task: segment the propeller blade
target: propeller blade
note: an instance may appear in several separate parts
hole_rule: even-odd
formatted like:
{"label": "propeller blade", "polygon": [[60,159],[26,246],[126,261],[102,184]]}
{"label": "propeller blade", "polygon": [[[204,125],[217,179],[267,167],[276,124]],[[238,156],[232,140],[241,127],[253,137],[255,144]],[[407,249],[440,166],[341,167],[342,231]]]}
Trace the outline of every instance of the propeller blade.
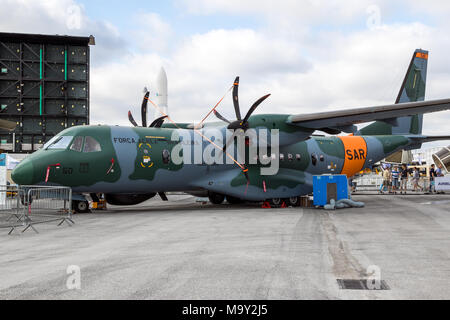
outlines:
{"label": "propeller blade", "polygon": [[262,97],[254,103],[250,109],[249,110],[243,121],[243,123],[245,123],[247,122],[249,118],[259,105],[271,95],[272,94],[269,94]]}
{"label": "propeller blade", "polygon": [[165,193],[163,192],[158,192],[158,194],[163,201],[168,201],[168,199]]}
{"label": "propeller blade", "polygon": [[137,127],[138,125],[134,119],[132,115],[131,111],[128,112],[128,117],[129,121],[133,124],[133,126]]}
{"label": "propeller blade", "polygon": [[147,127],[147,108],[148,100],[150,92],[147,91],[145,95],[143,100],[141,109],[142,125],[143,127]]}
{"label": "propeller blade", "polygon": [[221,115],[218,111],[214,110],[214,115],[219,119],[229,124],[231,123],[231,122]]}
{"label": "propeller blade", "polygon": [[234,139],[236,135],[236,129],[233,133],[233,134],[230,138],[225,144],[222,150],[224,153],[230,145],[234,142]]}
{"label": "propeller blade", "polygon": [[248,169],[246,167],[244,170],[243,168],[243,172],[246,178],[248,184],[249,182],[250,184],[250,181],[248,173]]}
{"label": "propeller blade", "polygon": [[164,122],[164,120],[169,116],[163,116],[153,121],[149,127],[160,128]]}
{"label": "propeller blade", "polygon": [[240,77],[236,77],[234,84],[233,91],[232,96],[233,94],[233,102],[237,119],[238,120],[240,121],[242,119],[241,116],[239,104],[238,93]]}

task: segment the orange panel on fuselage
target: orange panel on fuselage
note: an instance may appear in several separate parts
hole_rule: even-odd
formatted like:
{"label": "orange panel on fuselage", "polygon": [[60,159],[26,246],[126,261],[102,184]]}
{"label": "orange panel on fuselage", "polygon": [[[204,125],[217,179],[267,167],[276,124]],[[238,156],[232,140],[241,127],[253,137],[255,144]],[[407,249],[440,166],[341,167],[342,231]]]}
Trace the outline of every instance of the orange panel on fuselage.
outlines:
{"label": "orange panel on fuselage", "polygon": [[345,158],[343,168],[340,174],[346,174],[349,178],[362,170],[366,161],[367,155],[367,146],[366,142],[363,137],[357,136],[340,136],[341,141],[343,142],[345,154]]}

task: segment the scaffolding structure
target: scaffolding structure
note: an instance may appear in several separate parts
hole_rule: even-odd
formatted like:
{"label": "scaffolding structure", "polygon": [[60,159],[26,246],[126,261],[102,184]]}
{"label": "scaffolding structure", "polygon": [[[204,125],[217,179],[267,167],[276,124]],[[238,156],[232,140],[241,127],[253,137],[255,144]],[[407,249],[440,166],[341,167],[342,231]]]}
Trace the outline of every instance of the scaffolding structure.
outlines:
{"label": "scaffolding structure", "polygon": [[18,153],[31,153],[38,149],[55,135],[65,129],[73,126],[89,124],[89,89],[90,45],[96,44],[94,37],[79,37],[24,34],[0,33],[0,119],[16,122],[17,126],[14,132],[0,131],[0,149],[7,152]]}

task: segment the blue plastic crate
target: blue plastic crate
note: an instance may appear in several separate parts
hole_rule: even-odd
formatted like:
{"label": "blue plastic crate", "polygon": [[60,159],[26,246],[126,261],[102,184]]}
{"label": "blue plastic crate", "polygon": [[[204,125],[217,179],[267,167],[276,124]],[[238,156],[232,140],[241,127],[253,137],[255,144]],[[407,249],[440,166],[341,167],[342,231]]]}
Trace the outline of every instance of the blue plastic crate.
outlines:
{"label": "blue plastic crate", "polygon": [[323,206],[327,204],[327,197],[328,199],[327,190],[327,185],[334,182],[337,186],[337,197],[336,201],[343,199],[348,199],[348,181],[346,175],[322,175],[320,176],[313,176],[313,183],[314,205],[317,206]]}

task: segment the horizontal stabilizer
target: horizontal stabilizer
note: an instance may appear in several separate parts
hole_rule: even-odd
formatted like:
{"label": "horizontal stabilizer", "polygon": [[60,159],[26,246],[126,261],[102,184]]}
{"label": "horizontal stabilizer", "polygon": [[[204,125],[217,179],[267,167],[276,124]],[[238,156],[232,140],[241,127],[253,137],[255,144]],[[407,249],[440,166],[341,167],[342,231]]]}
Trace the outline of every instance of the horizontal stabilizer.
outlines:
{"label": "horizontal stabilizer", "polygon": [[426,136],[422,135],[420,136],[405,136],[408,138],[419,143],[424,143],[438,141],[450,141],[450,136]]}

